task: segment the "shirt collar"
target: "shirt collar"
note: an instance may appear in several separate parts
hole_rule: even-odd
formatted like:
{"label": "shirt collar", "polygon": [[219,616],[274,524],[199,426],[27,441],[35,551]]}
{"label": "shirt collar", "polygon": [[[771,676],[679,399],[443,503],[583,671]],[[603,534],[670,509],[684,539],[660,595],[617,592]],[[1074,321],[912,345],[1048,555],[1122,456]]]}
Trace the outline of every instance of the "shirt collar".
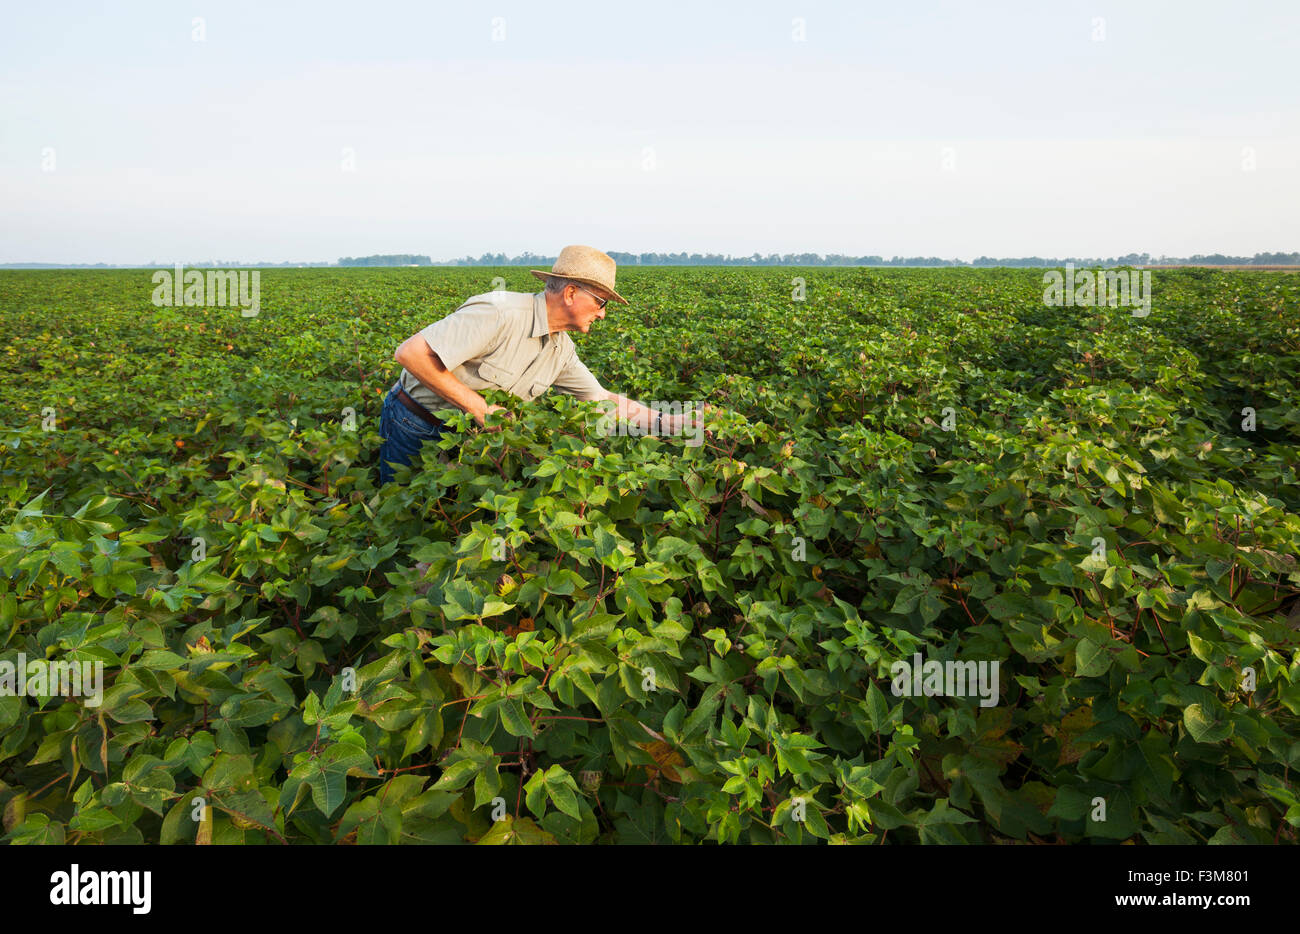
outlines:
{"label": "shirt collar", "polygon": [[534,294],[534,318],[531,338],[545,338],[549,333],[548,311],[544,291]]}

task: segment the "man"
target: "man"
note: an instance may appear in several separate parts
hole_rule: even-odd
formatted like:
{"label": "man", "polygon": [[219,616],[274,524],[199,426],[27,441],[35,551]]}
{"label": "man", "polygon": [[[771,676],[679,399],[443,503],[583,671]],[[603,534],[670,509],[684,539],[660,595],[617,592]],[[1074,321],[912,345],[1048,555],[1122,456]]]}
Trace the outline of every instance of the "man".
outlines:
{"label": "man", "polygon": [[624,396],[605,390],[578,357],[568,331],[588,332],[593,321],[605,318],[605,305],[610,299],[629,304],[615,289],[616,261],[590,246],[566,245],[549,272],[529,270],[547,286],[539,293],[491,292],[471,297],[451,314],[421,330],[397,348],[394,359],[404,367],[384,403],[381,417],[380,484],[393,480],[395,464],[410,464],[425,441],[438,439],[446,428],[431,410],[456,406],[488,430],[487,415],[496,411],[511,414],[501,406],[487,404],[480,391],[502,389],[526,401],[537,397],[553,386],[580,399],[614,402],[616,418],[634,421],[642,434],[675,434],[687,427],[687,415],[664,415]]}

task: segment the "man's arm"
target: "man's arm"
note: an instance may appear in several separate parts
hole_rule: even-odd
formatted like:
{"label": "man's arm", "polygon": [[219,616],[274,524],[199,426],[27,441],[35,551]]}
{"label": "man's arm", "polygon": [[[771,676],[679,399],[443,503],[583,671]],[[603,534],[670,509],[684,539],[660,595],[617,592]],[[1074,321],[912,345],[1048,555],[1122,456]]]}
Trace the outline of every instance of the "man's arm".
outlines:
{"label": "man's arm", "polygon": [[605,400],[616,405],[615,418],[625,419],[638,425],[643,434],[679,434],[685,427],[702,424],[702,416],[718,411],[713,407],[705,405],[703,412],[693,412],[694,420],[688,420],[687,413],[676,415],[668,413],[660,413],[637,401],[607,390]]}
{"label": "man's arm", "polygon": [[491,411],[508,411],[497,405],[489,406],[481,395],[464,384],[449,371],[421,334],[416,334],[406,340],[395,352],[395,360],[423,384],[471,415],[481,427],[485,424],[486,414]]}
{"label": "man's arm", "polygon": [[[639,426],[642,434],[649,434],[652,429],[656,427],[657,417],[652,410],[638,402],[629,398],[611,391],[606,391],[606,400],[616,405],[615,417],[620,420],[626,420]],[[664,422],[671,423],[673,417],[669,416]],[[666,424],[665,429],[670,426]]]}

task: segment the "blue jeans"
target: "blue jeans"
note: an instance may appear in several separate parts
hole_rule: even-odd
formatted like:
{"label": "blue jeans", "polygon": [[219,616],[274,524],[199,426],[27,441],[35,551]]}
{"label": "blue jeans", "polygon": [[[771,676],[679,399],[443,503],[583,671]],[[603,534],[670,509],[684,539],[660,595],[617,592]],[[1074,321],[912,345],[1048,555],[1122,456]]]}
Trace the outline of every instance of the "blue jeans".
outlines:
{"label": "blue jeans", "polygon": [[427,423],[405,407],[398,398],[399,383],[395,383],[386,397],[382,407],[379,430],[382,440],[380,451],[379,480],[382,486],[395,478],[395,464],[414,466],[411,462],[419,460],[419,451],[424,442],[438,439],[447,430],[445,426],[436,427]]}

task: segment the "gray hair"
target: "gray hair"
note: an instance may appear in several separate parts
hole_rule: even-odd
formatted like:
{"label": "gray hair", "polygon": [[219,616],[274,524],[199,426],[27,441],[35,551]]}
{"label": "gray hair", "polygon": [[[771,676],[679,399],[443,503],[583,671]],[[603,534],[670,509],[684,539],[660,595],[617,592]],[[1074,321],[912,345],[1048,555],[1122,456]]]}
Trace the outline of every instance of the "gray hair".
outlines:
{"label": "gray hair", "polygon": [[563,277],[555,276],[547,276],[546,281],[545,292],[552,294],[561,294],[567,286],[571,284],[577,286],[578,282]]}

